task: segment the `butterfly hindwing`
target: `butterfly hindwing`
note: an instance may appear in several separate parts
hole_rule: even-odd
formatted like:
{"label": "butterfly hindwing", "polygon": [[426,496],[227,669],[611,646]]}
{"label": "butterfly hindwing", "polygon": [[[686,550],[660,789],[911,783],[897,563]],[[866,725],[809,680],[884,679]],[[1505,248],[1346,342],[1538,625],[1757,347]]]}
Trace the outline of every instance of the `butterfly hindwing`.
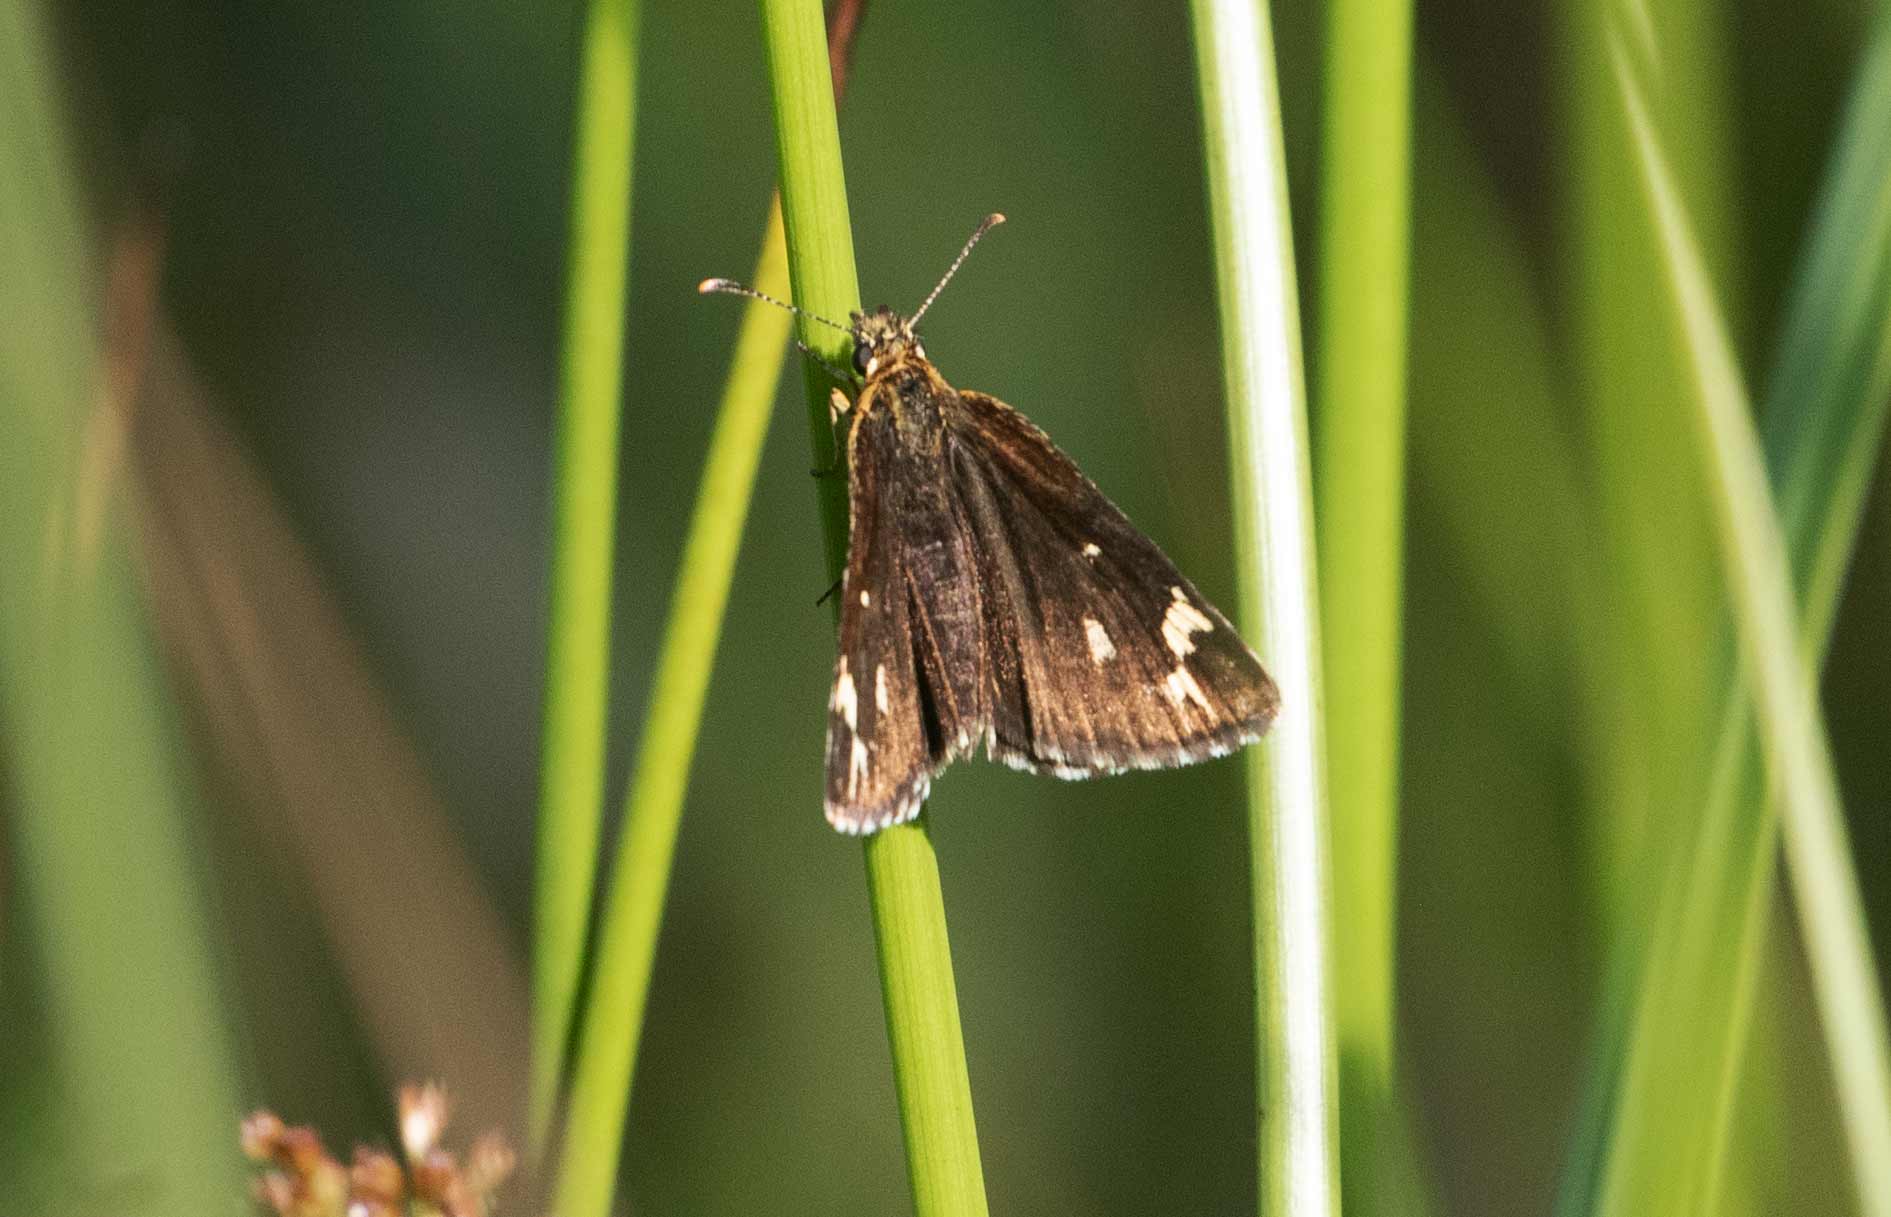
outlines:
{"label": "butterfly hindwing", "polygon": [[1011,408],[985,394],[962,392],[947,415],[953,485],[974,535],[989,645],[985,662],[991,755],[1013,766],[1076,777],[1131,768],[1169,767],[1224,753],[1261,737],[1279,708],[1275,685],[1229,623],[1039,429]]}
{"label": "butterfly hindwing", "polygon": [[851,538],[842,595],[839,649],[829,710],[826,769],[826,815],[843,832],[867,832],[911,819],[924,803],[932,775],[951,759],[967,753],[985,733],[983,629],[972,540],[959,508],[941,474],[939,455],[911,450],[889,408],[861,403],[849,434]]}

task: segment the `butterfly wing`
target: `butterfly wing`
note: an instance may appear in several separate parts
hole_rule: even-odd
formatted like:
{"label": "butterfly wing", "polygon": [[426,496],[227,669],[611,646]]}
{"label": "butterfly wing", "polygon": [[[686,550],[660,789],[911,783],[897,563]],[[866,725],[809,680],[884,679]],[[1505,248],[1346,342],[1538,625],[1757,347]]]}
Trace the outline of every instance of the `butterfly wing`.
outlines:
{"label": "butterfly wing", "polygon": [[869,832],[913,818],[924,803],[932,775],[952,759],[969,752],[986,732],[983,628],[974,552],[968,525],[944,477],[940,454],[915,451],[904,439],[889,407],[862,400],[849,435],[851,529],[848,564],[844,580],[835,679],[829,705],[825,802],[827,819],[844,833]]}
{"label": "butterfly wing", "polygon": [[1275,685],[1229,623],[1151,542],[1028,419],[986,394],[963,392],[948,417],[951,478],[974,537],[989,644],[985,659],[991,756],[1015,767],[1075,778],[1131,768],[1171,767],[1221,754],[1259,738],[1272,722],[1280,703]]}

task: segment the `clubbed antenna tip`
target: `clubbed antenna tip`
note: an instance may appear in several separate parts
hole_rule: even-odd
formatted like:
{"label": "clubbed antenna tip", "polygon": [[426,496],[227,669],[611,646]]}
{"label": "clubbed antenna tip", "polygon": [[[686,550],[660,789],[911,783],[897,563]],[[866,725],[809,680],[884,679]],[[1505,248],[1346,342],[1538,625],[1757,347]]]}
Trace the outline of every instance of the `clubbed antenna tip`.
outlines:
{"label": "clubbed antenna tip", "polygon": [[851,328],[778,299],[735,281],[723,278],[708,278],[700,282],[697,289],[700,294],[731,294],[758,300],[782,309],[798,316],[802,316],[845,333],[852,333]]}
{"label": "clubbed antenna tip", "polygon": [[994,212],[986,216],[974,231],[937,285],[912,315],[910,323],[915,325],[935,301],[977,243],[990,229],[1005,222],[1006,217],[1001,213]]}

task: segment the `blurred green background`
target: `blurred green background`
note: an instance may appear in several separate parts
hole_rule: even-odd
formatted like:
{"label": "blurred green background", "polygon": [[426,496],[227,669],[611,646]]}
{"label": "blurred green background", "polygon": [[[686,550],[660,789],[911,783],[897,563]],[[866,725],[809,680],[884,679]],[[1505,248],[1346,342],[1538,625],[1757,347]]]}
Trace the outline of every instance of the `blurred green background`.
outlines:
{"label": "blurred green background", "polygon": [[[119,271],[147,249],[152,341],[138,411],[196,410],[234,437],[219,459],[256,477],[239,505],[201,484],[202,445],[125,447],[149,494],[131,496],[130,554],[181,709],[172,755],[195,799],[181,831],[203,898],[176,922],[195,929],[221,1026],[170,1027],[173,1007],[99,1010],[93,1040],[222,1037],[236,1077],[162,1095],[156,1111],[267,1105],[344,1143],[388,1136],[390,1085],[451,1066],[476,1118],[506,1119],[526,1063],[521,1010],[531,891],[548,501],[577,30],[575,6],[143,2],[10,3],[10,94],[53,98],[75,193],[8,249],[70,249],[70,291],[102,316]],[[1712,625],[1692,611],[1712,568],[1658,565],[1615,585],[1608,545],[1595,400],[1656,401],[1663,376],[1592,333],[1634,330],[1655,306],[1653,247],[1587,245],[1568,214],[1605,174],[1569,137],[1569,102],[1585,88],[1563,7],[1428,0],[1417,12],[1409,521],[1401,831],[1399,1012],[1414,1122],[1440,1212],[1545,1213],[1567,1159],[1612,941],[1644,856],[1664,844],[1660,775],[1700,750],[1682,712],[1714,661]],[[910,308],[982,214],[1009,215],[926,320],[927,349],[948,377],[1025,409],[1220,603],[1233,595],[1215,314],[1193,71],[1184,6],[1105,1],[928,5],[881,0],[869,9],[841,119],[864,297]],[[634,1095],[620,1206],[647,1213],[898,1213],[909,1203],[859,853],[822,823],[818,772],[832,640],[797,380],[789,377],[758,485],[691,785]],[[992,1207],[1004,1213],[1233,1213],[1253,1208],[1252,982],[1239,766],[1224,763],[1074,786],[968,763],[939,783],[932,805]],[[653,1],[643,17],[608,795],[615,816],[738,308],[693,286],[750,269],[775,170],[757,16],[748,0]],[[1864,2],[1696,1],[1651,6],[1679,47],[1669,128],[1748,377],[1760,378],[1869,14]],[[25,828],[0,841],[0,1210],[12,1213],[174,1212],[161,1175],[130,1149],[65,1136],[59,942],[34,901]],[[1847,1213],[1853,1201],[1790,916],[1780,915],[1746,1094],[1772,1114],[1731,1167],[1755,1212]],[[1882,970],[1891,914],[1891,501],[1869,505],[1825,680],[1826,711]],[[197,579],[224,606],[259,569],[299,569],[230,617],[178,608],[149,550],[192,547],[192,509],[241,517],[270,500],[287,528]],[[1320,9],[1298,0],[1274,8],[1297,227],[1313,231]],[[302,816],[328,751],[418,758],[405,789],[332,799],[324,838]],[[1612,620],[1671,615],[1663,668],[1627,685],[1589,657]],[[112,385],[112,326],[56,333],[32,300],[9,294],[7,322],[35,341],[76,343],[87,383]],[[341,636],[358,646],[388,717],[315,712]],[[353,855],[411,852],[476,881],[443,900],[428,869],[370,891]],[[421,944],[345,930],[349,910],[443,918]],[[16,801],[28,726],[0,719],[0,797]],[[102,861],[79,898],[109,908],[138,892]],[[59,174],[29,158],[0,170],[22,198]],[[386,1029],[433,1021],[467,1029],[455,1050]],[[433,954],[444,971],[487,978],[469,992],[428,988]],[[206,669],[249,695],[236,710],[204,693]],[[1698,519],[1650,517],[1684,551]],[[1695,475],[1654,466],[1644,477],[1683,494]],[[379,797],[439,812],[387,818]],[[425,844],[379,840],[424,820]],[[0,568],[6,610],[26,580]],[[235,1124],[204,1154],[234,1156]],[[280,681],[245,681],[272,654]]]}

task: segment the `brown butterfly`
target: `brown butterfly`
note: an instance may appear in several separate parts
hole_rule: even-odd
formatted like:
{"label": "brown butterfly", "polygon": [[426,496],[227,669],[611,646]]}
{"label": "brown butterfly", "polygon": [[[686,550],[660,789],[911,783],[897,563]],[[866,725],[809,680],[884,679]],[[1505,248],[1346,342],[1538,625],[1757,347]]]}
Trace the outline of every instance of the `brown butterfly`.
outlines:
{"label": "brown butterfly", "polygon": [[[928,359],[914,327],[981,237],[1004,218],[995,214],[982,221],[939,283],[909,319],[883,306],[841,327],[854,339],[855,396],[834,390],[835,417],[844,419],[851,529],[827,736],[825,815],[843,833],[869,833],[916,816],[937,772],[983,744],[988,756],[1016,768],[1068,778],[1192,763],[1255,741],[1268,729],[1280,705],[1277,687],[1228,621],[1032,422],[991,395],[952,388]],[[740,294],[780,303],[728,280],[711,279],[699,290]]]}

